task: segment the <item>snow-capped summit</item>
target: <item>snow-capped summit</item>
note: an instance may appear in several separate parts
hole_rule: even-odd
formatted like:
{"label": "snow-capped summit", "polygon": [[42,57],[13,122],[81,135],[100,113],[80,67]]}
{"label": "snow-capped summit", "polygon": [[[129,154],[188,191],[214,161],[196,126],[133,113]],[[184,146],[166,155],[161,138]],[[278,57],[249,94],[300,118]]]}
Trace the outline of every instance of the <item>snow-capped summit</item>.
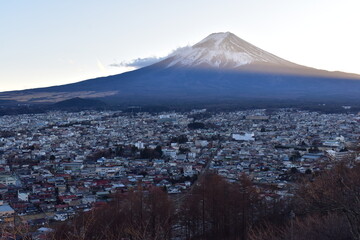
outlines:
{"label": "snow-capped summit", "polygon": [[263,63],[281,65],[291,65],[293,64],[265,51],[243,40],[230,32],[223,32],[219,33],[213,33],[198,43],[190,47],[182,48],[170,55],[166,62],[168,67],[175,66],[207,67],[228,68],[235,68],[253,63]]}

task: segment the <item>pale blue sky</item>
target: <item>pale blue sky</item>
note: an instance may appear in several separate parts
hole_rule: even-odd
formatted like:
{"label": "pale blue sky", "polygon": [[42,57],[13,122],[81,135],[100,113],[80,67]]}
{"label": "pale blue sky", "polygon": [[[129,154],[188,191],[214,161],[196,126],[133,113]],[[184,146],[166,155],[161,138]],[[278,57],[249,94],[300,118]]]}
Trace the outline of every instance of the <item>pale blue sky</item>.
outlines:
{"label": "pale blue sky", "polygon": [[357,60],[360,55],[360,35],[359,31],[360,15],[360,0],[250,0],[127,0],[0,0],[0,91],[63,84],[100,76],[115,74],[129,69],[109,66],[110,64],[131,61],[132,59],[166,55],[178,47],[194,44],[214,32],[230,31],[247,41],[278,56],[300,64],[328,70],[337,70],[360,73],[360,65]]}

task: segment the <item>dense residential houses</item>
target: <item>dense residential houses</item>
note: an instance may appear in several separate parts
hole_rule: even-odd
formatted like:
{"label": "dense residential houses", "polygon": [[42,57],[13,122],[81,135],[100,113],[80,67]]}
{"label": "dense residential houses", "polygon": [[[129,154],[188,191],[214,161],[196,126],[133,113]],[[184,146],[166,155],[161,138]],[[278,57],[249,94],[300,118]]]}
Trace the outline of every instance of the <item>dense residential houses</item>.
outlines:
{"label": "dense residential houses", "polygon": [[187,192],[198,176],[207,171],[215,172],[231,182],[238,180],[241,174],[247,174],[259,187],[259,191],[265,191],[261,186],[272,186],[277,188],[275,196],[282,197],[291,194],[291,184],[294,174],[311,174],[329,167],[335,162],[347,158],[360,159],[355,153],[359,146],[360,129],[359,125],[360,117],[354,114],[323,114],[292,109],[282,109],[271,112],[262,109],[232,112],[209,113],[204,109],[185,113],[167,112],[157,114],[151,113],[134,113],[85,111],[76,113],[54,112],[43,114],[7,116],[0,117],[0,219],[6,222],[26,221],[34,225],[41,225],[50,221],[64,221],[79,211],[87,211],[105,204],[116,194],[139,188],[146,189],[152,186],[158,186],[175,196]]}

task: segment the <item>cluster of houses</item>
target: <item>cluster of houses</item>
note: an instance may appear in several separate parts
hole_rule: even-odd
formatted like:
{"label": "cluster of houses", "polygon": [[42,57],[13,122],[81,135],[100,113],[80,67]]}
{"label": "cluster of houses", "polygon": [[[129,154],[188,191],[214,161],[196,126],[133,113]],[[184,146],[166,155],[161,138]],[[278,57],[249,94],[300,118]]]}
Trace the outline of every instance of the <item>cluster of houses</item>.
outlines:
{"label": "cluster of houses", "polygon": [[[278,186],[277,194],[282,196],[290,193],[291,174],[298,173],[311,174],[329,167],[336,161],[347,158],[357,159],[356,150],[359,145],[360,129],[359,125],[360,117],[354,114],[326,114],[288,109],[281,109],[272,113],[261,109],[244,111],[208,113],[204,110],[181,113],[172,112],[162,113],[134,113],[85,111],[76,113],[54,112],[43,114],[7,116],[0,117],[0,219],[4,222],[26,221],[32,225],[42,225],[52,221],[63,221],[80,211],[87,211],[105,204],[117,194],[141,187],[143,189],[158,185],[170,194],[181,194],[187,191],[196,180],[198,176],[206,171],[215,172],[230,181],[237,181],[240,175],[245,173],[257,184]],[[190,127],[193,122],[201,122],[200,127]]]}

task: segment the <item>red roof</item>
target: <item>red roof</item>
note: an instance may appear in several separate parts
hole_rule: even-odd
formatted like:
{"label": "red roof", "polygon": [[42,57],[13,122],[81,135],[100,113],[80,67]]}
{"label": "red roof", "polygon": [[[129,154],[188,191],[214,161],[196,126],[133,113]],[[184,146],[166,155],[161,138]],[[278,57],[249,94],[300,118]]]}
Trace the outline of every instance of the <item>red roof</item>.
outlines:
{"label": "red roof", "polygon": [[96,180],[95,183],[98,187],[99,186],[107,185],[111,182],[108,180]]}
{"label": "red roof", "polygon": [[56,207],[54,208],[66,208],[69,206],[66,204],[59,204],[54,206]]}

